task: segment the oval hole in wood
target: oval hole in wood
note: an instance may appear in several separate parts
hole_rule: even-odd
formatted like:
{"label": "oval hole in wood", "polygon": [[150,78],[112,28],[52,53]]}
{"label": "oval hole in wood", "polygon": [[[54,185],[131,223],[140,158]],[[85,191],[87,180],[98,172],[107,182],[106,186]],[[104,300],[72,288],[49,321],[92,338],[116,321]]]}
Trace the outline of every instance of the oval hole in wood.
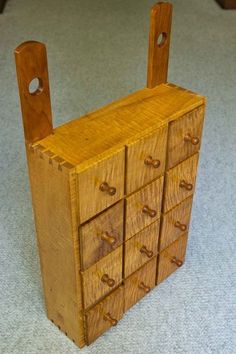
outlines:
{"label": "oval hole in wood", "polygon": [[43,90],[43,83],[42,79],[41,79],[37,77],[33,79],[32,79],[29,84],[29,87],[28,87],[30,95],[39,95]]}
{"label": "oval hole in wood", "polygon": [[157,43],[158,47],[162,47],[165,43],[167,38],[167,33],[163,32],[161,33],[160,33],[157,39]]}

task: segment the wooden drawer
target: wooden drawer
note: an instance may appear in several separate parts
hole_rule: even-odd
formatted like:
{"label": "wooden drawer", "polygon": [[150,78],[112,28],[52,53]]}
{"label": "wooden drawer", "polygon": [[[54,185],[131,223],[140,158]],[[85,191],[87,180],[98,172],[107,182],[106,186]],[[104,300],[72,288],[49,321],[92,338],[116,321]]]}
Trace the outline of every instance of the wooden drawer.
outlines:
{"label": "wooden drawer", "polygon": [[123,241],[123,206],[124,202],[120,201],[114,206],[110,208],[97,217],[80,228],[81,261],[83,271],[119,246]]}
{"label": "wooden drawer", "polygon": [[195,153],[200,149],[202,131],[204,116],[204,106],[200,106],[200,107],[186,114],[182,117],[170,123],[169,130],[168,140],[167,159],[167,169],[171,168]]}
{"label": "wooden drawer", "polygon": [[97,301],[102,297],[109,293],[109,292],[120,284],[122,280],[122,246],[120,246],[108,255],[83,272],[82,273],[83,288],[84,298],[84,308],[86,309]]}
{"label": "wooden drawer", "polygon": [[192,201],[192,197],[190,197],[185,200],[179,205],[167,213],[162,216],[162,223],[161,230],[160,243],[159,250],[161,251],[175,241],[180,235],[185,233],[188,231],[191,213]]}
{"label": "wooden drawer", "polygon": [[154,258],[133,274],[125,280],[125,312],[136,303],[143,297],[148,293],[149,293],[151,289],[155,287],[156,272],[156,268],[157,260],[155,256]]}
{"label": "wooden drawer", "polygon": [[166,172],[165,184],[164,199],[164,207],[163,205],[164,212],[166,212],[194,193],[195,184],[198,161],[199,154],[196,154],[191,157],[183,162],[172,169]]}
{"label": "wooden drawer", "polygon": [[129,194],[133,192],[146,184],[159,177],[164,172],[165,168],[166,153],[167,133],[167,126],[163,126],[156,131],[135,141],[133,141],[127,145],[127,164],[126,193]]}
{"label": "wooden drawer", "polygon": [[160,221],[158,220],[141,231],[130,239],[125,243],[125,277],[127,277],[139,268],[154,256],[158,255],[157,254]]}
{"label": "wooden drawer", "polygon": [[92,342],[103,333],[111,327],[117,325],[117,322],[122,318],[124,310],[124,290],[122,286],[121,286],[108,296],[102,301],[95,306],[86,313],[86,320],[87,344],[90,344]]}
{"label": "wooden drawer", "polygon": [[105,159],[99,161],[91,167],[83,171],[78,174],[79,205],[80,224],[86,221],[90,218],[116,202],[122,198],[124,194],[124,172],[125,150],[126,149],[122,148],[115,153]]}
{"label": "wooden drawer", "polygon": [[175,242],[170,245],[170,246],[160,253],[159,257],[158,266],[158,274],[157,281],[158,285],[160,283],[170,275],[177,269],[182,266],[183,263],[185,259],[186,248],[187,244],[187,233],[178,238]]}
{"label": "wooden drawer", "polygon": [[127,198],[126,199],[126,240],[156,220],[160,218],[163,188],[163,182],[164,178],[163,176],[153,182]]}

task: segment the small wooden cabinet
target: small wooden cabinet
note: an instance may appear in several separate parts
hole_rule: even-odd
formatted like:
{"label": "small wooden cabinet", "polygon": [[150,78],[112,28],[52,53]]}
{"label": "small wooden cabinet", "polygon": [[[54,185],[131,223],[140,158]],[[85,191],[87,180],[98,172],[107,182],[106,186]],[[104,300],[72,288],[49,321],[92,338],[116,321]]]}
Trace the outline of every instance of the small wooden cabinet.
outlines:
{"label": "small wooden cabinet", "polygon": [[[48,318],[80,347],[89,344],[110,327],[115,326],[127,310],[184,263],[193,195],[195,186],[205,107],[204,97],[167,82],[167,72],[172,6],[166,3],[159,3],[152,8],[151,17],[147,87],[81,118],[54,129],[52,125],[46,50],[44,45],[38,42],[25,42],[15,50],[17,72],[24,126],[26,147],[45,297]],[[38,87],[33,92],[28,89],[32,79],[38,80]],[[162,34],[162,41],[157,40]]]}

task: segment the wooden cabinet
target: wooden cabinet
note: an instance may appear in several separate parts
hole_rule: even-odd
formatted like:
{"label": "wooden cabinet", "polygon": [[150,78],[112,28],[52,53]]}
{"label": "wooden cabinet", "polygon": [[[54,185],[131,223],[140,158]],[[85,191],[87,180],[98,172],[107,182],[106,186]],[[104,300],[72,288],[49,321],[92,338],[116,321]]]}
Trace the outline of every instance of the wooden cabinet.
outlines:
{"label": "wooden cabinet", "polygon": [[[204,97],[167,82],[167,76],[172,4],[162,2],[154,6],[151,13],[147,87],[84,116],[57,127],[53,128],[48,74],[46,49],[44,44],[33,41],[22,43],[15,51],[17,73],[21,103],[26,148],[43,282],[47,316],[54,324],[80,347],[90,343],[121,319],[124,313],[158,284],[184,263],[192,201],[195,185],[205,106]],[[34,93],[29,90],[29,83],[34,79],[39,83]],[[156,41],[161,32],[162,40]]]}

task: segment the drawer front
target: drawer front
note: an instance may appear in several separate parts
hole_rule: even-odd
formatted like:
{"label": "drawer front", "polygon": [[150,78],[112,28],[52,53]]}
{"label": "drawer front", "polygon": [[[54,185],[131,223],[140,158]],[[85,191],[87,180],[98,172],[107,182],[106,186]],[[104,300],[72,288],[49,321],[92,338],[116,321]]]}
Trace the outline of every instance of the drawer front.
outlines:
{"label": "drawer front", "polygon": [[158,220],[134,236],[125,243],[125,277],[127,277],[147,262],[152,258],[157,255],[157,248],[158,244],[159,232],[160,221]]}
{"label": "drawer front", "polygon": [[124,291],[123,287],[120,287],[110,295],[87,312],[85,316],[86,320],[87,344],[89,344],[92,342],[103,333],[111,327],[116,326],[118,321],[122,318],[124,310]]}
{"label": "drawer front", "polygon": [[93,216],[102,211],[122,198],[124,194],[124,171],[125,151],[124,147],[111,156],[98,162],[94,165],[86,170],[82,171],[78,175],[79,203],[79,209],[80,223],[83,223]]}
{"label": "drawer front", "polygon": [[191,213],[192,201],[192,197],[190,197],[185,200],[179,205],[166,214],[162,215],[162,221],[160,241],[160,245],[159,250],[161,251],[172,243],[181,235],[188,231]]}
{"label": "drawer front", "polygon": [[157,259],[155,257],[141,268],[125,280],[125,311],[126,311],[135,304],[155,287],[156,271],[156,265]]}
{"label": "drawer front", "polygon": [[118,248],[108,255],[83,272],[82,271],[82,275],[84,298],[84,308],[86,309],[92,305],[102,297],[109,293],[109,292],[120,284],[122,280],[122,246],[119,246]]}
{"label": "drawer front", "polygon": [[194,193],[195,184],[197,169],[198,159],[199,155],[196,154],[191,157],[183,162],[172,169],[166,172],[165,184],[164,199],[164,212],[166,212]]}
{"label": "drawer front", "polygon": [[181,267],[185,259],[186,248],[187,244],[187,234],[184,234],[173,243],[170,246],[160,253],[159,257],[158,268],[158,272],[157,283],[159,284],[176,270],[180,267]]}
{"label": "drawer front", "polygon": [[163,183],[164,177],[162,176],[147,186],[143,188],[126,199],[126,240],[133,236],[141,230],[155,221],[160,218],[163,188]]}
{"label": "drawer front", "polygon": [[167,135],[167,126],[163,126],[153,133],[146,136],[127,145],[127,160],[126,189],[126,193],[129,194],[133,192],[146,184],[159,177],[164,172],[165,168],[166,153]]}
{"label": "drawer front", "polygon": [[202,106],[188,113],[182,117],[170,123],[169,130],[168,140],[167,159],[167,169],[171,168],[195,153],[200,149],[202,131],[204,116],[204,106]]}
{"label": "drawer front", "polygon": [[81,255],[82,269],[85,270],[106,255],[115,249],[121,244],[123,243],[123,206],[124,202],[120,201],[114,206],[110,208],[94,219],[81,227],[80,232]]}

